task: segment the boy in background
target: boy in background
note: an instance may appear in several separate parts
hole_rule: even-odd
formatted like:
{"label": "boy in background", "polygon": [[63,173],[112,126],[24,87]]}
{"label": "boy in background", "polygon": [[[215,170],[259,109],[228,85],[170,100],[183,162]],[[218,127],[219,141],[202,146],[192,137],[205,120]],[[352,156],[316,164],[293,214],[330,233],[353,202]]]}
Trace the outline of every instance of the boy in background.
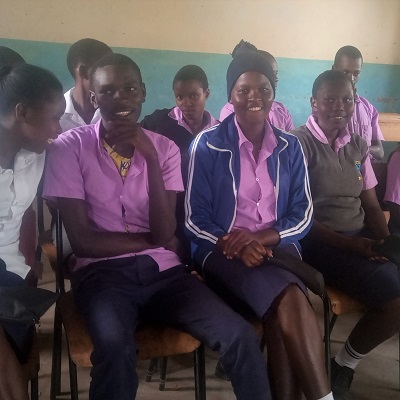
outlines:
{"label": "boy in background", "polygon": [[[384,138],[378,123],[378,112],[374,106],[366,99],[355,93],[355,103],[354,114],[348,124],[349,131],[357,134],[364,138],[368,144],[371,158],[377,161],[382,161],[384,156],[384,151],[381,142]],[[332,69],[341,71],[351,78],[352,82],[356,85],[360,77],[363,61],[362,54],[356,47],[348,45],[341,48],[337,51]]]}
{"label": "boy in background", "polygon": [[90,100],[89,72],[94,63],[104,56],[113,52],[111,48],[103,42],[90,38],[86,38],[78,41],[71,46],[67,55],[67,66],[70,73],[75,81],[75,86],[69,90],[64,94],[66,102],[66,109],[64,114],[60,121],[63,132],[82,125],[87,125],[95,123],[100,119],[100,113],[94,107]]}

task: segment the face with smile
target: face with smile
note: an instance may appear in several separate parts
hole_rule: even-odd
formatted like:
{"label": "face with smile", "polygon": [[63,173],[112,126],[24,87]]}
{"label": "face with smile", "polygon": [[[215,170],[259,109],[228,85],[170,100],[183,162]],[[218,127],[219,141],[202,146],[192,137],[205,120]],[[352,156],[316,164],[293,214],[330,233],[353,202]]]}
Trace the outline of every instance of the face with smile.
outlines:
{"label": "face with smile", "polygon": [[338,131],[346,126],[352,115],[354,110],[354,90],[350,81],[344,80],[339,81],[329,82],[322,83],[316,93],[316,96],[311,98],[311,102],[313,113],[317,120],[318,124],[327,136],[333,135],[337,134]]}
{"label": "face with smile", "polygon": [[344,55],[333,65],[333,69],[336,70],[343,72],[351,79],[354,84],[355,85],[358,81],[361,72],[362,64],[362,59],[360,58],[351,58],[345,55]]}
{"label": "face with smile", "polygon": [[141,80],[141,78],[135,69],[129,65],[107,65],[96,70],[92,80],[92,85],[91,100],[95,107],[99,107],[102,118],[102,123],[106,130],[112,130],[111,123],[122,120],[136,124],[139,118],[146,93],[145,87]]}
{"label": "face with smile", "polygon": [[21,127],[21,147],[25,149],[39,154],[43,152],[46,148],[62,131],[59,121],[65,110],[65,100],[62,92],[58,92],[52,94],[51,99],[33,107],[26,106],[20,102],[16,107],[16,111],[19,116],[23,118],[23,123]]}
{"label": "face with smile", "polygon": [[202,120],[206,101],[210,95],[209,89],[204,90],[200,82],[196,80],[180,81],[179,80],[174,83],[173,88],[174,93],[177,107],[182,111],[184,118],[188,121],[197,121]]}
{"label": "face with smile", "polygon": [[237,120],[241,126],[248,126],[260,124],[264,124],[265,119],[267,118],[274,99],[274,91],[270,81],[266,76],[258,72],[250,71],[242,74],[239,77],[232,88],[230,102],[234,108]]}

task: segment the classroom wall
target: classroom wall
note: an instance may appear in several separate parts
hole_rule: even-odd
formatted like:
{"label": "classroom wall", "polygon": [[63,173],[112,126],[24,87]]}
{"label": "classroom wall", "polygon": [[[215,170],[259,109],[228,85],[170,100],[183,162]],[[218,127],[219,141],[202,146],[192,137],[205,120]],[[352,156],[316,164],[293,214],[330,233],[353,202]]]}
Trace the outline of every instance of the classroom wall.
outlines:
{"label": "classroom wall", "polygon": [[336,50],[343,45],[353,44],[362,50],[365,62],[358,86],[359,94],[366,96],[381,112],[399,112],[400,74],[400,2],[396,0],[158,0],[79,1],[28,0],[2,0],[0,8],[0,44],[14,48],[29,62],[44,66],[56,73],[67,90],[74,84],[65,66],[65,59],[70,43],[84,37],[94,37],[111,45],[114,50],[132,56],[141,68],[147,87],[148,96],[143,108],[143,116],[157,108],[173,106],[171,82],[176,71],[185,64],[199,64],[206,72],[210,80],[211,96],[206,107],[217,117],[226,100],[225,73],[231,58],[229,54],[236,43],[243,38],[274,54],[279,62],[279,83],[276,100],[283,101],[292,113],[295,125],[303,124],[310,113],[309,100],[313,81],[320,72],[330,68]]}

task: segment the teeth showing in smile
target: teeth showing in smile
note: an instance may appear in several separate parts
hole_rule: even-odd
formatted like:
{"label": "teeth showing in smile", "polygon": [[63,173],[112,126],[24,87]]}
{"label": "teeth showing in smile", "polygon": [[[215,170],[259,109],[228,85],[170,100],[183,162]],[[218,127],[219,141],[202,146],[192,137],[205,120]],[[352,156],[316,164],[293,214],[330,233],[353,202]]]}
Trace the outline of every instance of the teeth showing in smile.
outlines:
{"label": "teeth showing in smile", "polygon": [[123,111],[115,113],[118,117],[119,116],[123,117],[126,116],[130,114],[130,111]]}
{"label": "teeth showing in smile", "polygon": [[50,144],[54,142],[54,139],[50,138],[48,139],[47,140],[48,144]]}
{"label": "teeth showing in smile", "polygon": [[261,109],[261,107],[251,107],[247,109],[250,111],[260,111]]}
{"label": "teeth showing in smile", "polygon": [[337,116],[332,118],[339,120],[340,120],[344,118],[345,117]]}

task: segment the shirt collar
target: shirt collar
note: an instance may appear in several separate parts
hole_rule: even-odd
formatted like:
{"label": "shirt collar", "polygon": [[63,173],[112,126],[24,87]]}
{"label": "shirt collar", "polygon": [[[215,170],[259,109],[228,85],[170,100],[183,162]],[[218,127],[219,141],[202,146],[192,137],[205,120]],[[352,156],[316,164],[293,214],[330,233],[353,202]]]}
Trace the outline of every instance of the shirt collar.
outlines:
{"label": "shirt collar", "polygon": [[[261,150],[266,150],[267,154],[272,154],[273,150],[274,150],[278,143],[276,137],[270,124],[269,124],[267,120],[264,125],[265,132],[263,142],[261,148]],[[248,143],[252,146],[253,146],[251,143],[244,134],[239,125],[237,121],[236,115],[235,114],[234,121],[236,126],[238,130],[239,140],[238,145],[239,143],[239,148],[246,143]]]}
{"label": "shirt collar", "polygon": [[[176,105],[168,114],[168,116],[173,119],[177,121],[179,125],[183,127],[191,133],[193,134],[193,133],[188,125],[184,119],[184,117],[182,111]],[[217,124],[219,122],[206,110],[205,109],[203,115],[204,117],[206,122],[202,128],[202,130],[203,130],[207,129]]]}
{"label": "shirt collar", "polygon": [[[308,119],[306,123],[306,127],[310,130],[311,134],[319,141],[324,144],[329,144],[328,140],[325,134],[318,124],[316,120],[314,115],[311,115]],[[340,130],[339,135],[336,139],[334,145],[334,149],[336,153],[350,141],[351,136],[347,127],[347,126]]]}
{"label": "shirt collar", "polygon": [[65,114],[73,114],[75,113],[75,109],[73,105],[72,98],[72,94],[73,88],[69,89],[64,95],[64,96],[66,103]]}

